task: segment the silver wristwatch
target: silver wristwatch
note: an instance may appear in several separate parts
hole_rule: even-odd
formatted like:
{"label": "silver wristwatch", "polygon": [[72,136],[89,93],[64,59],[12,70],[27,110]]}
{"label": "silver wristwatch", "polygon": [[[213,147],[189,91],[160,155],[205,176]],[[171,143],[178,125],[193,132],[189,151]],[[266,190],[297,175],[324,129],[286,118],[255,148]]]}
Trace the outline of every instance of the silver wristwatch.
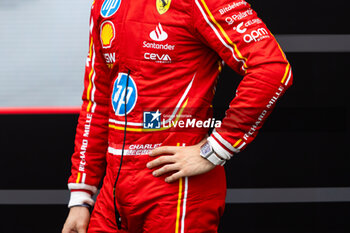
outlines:
{"label": "silver wristwatch", "polygon": [[207,142],[201,146],[200,150],[200,154],[201,156],[209,161],[215,165],[219,165],[223,166],[225,163],[227,161],[221,158],[217,155],[216,154],[212,147],[209,143],[210,142]]}

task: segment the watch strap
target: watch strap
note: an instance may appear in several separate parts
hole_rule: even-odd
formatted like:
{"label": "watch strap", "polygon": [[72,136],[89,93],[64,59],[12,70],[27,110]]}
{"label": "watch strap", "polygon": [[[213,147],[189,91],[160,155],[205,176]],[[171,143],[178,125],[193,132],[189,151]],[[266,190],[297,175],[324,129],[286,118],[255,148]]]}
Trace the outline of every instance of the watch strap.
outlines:
{"label": "watch strap", "polygon": [[214,151],[213,153],[209,155],[206,159],[208,160],[215,165],[219,165],[223,166],[226,162],[226,160],[224,160],[218,157],[215,153]]}

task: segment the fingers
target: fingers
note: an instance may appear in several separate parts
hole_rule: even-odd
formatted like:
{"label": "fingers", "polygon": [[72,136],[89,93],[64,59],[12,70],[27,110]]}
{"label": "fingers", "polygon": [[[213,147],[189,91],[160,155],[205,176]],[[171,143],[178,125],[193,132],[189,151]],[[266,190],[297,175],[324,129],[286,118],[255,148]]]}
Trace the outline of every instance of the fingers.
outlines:
{"label": "fingers", "polygon": [[76,232],[81,233],[86,233],[87,231],[87,226],[85,225],[78,225],[77,228],[78,231]]}
{"label": "fingers", "polygon": [[181,170],[175,173],[170,176],[168,176],[165,180],[165,182],[170,183],[171,183],[178,180],[183,177],[185,177],[185,175],[183,171],[184,170]]}
{"label": "fingers", "polygon": [[152,174],[157,177],[158,176],[160,176],[166,173],[179,170],[179,166],[176,164],[170,164],[166,165],[162,167],[157,170],[153,171],[153,173]]}
{"label": "fingers", "polygon": [[180,147],[172,146],[161,146],[163,147],[159,147],[153,150],[148,154],[151,156],[156,156],[164,154],[175,154],[176,152],[179,148]]}
{"label": "fingers", "polygon": [[77,223],[76,224],[72,223],[68,224],[70,226],[66,226],[65,224],[63,231],[62,229],[62,233],[86,233],[87,231],[87,224],[82,222]]}
{"label": "fingers", "polygon": [[87,232],[86,229],[87,228],[83,229],[78,229],[78,233],[86,233]]}
{"label": "fingers", "polygon": [[76,233],[80,231],[74,229],[74,227],[70,226],[71,227],[67,227],[65,226],[62,231],[62,233]]}
{"label": "fingers", "polygon": [[174,156],[162,156],[154,160],[149,162],[146,166],[151,169],[158,166],[163,165],[161,164],[174,163],[175,161],[175,160]]}

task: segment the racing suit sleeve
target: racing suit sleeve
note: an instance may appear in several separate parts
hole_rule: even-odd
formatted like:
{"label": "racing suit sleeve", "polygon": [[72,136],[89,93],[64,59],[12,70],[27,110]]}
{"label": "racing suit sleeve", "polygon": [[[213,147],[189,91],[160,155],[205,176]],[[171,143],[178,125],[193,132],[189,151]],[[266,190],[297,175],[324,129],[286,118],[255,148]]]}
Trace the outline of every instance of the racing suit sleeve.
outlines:
{"label": "racing suit sleeve", "polygon": [[243,76],[242,80],[238,86],[236,96],[231,102],[222,123],[221,127],[215,129],[208,139],[215,152],[225,159],[230,159],[233,154],[239,152],[247,146],[256,136],[259,130],[274,107],[276,102],[283,94],[292,83],[292,73],[290,65],[280,47],[271,33],[266,26],[247,2],[243,0],[225,0],[221,1],[211,0],[194,0],[193,23],[195,31],[200,39],[217,53],[230,67]]}
{"label": "racing suit sleeve", "polygon": [[102,177],[105,171],[106,163],[105,157],[108,141],[108,114],[109,92],[109,78],[108,74],[109,70],[105,63],[101,50],[102,50],[99,38],[99,32],[95,17],[93,4],[91,11],[89,37],[89,54],[86,62],[84,82],[84,89],[82,98],[83,102],[76,131],[75,146],[75,150],[72,156],[72,162],[71,175],[68,181],[68,187],[71,192],[69,207],[85,204],[93,205],[95,201],[90,197],[97,192],[97,188]]}

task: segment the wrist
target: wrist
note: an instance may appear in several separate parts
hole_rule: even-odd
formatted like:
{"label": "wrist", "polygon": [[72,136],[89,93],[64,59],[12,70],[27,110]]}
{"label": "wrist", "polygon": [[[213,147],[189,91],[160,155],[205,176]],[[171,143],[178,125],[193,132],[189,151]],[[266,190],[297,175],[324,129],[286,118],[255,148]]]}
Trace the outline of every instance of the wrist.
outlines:
{"label": "wrist", "polygon": [[70,201],[69,202],[68,206],[69,208],[74,206],[78,206],[85,205],[93,206],[94,202],[93,198],[92,200],[92,196],[89,192],[81,191],[71,191]]}
{"label": "wrist", "polygon": [[92,206],[86,203],[82,203],[84,204],[79,204],[71,206],[70,207],[70,208],[79,207],[83,207],[88,209],[89,210],[93,209],[92,208]]}

